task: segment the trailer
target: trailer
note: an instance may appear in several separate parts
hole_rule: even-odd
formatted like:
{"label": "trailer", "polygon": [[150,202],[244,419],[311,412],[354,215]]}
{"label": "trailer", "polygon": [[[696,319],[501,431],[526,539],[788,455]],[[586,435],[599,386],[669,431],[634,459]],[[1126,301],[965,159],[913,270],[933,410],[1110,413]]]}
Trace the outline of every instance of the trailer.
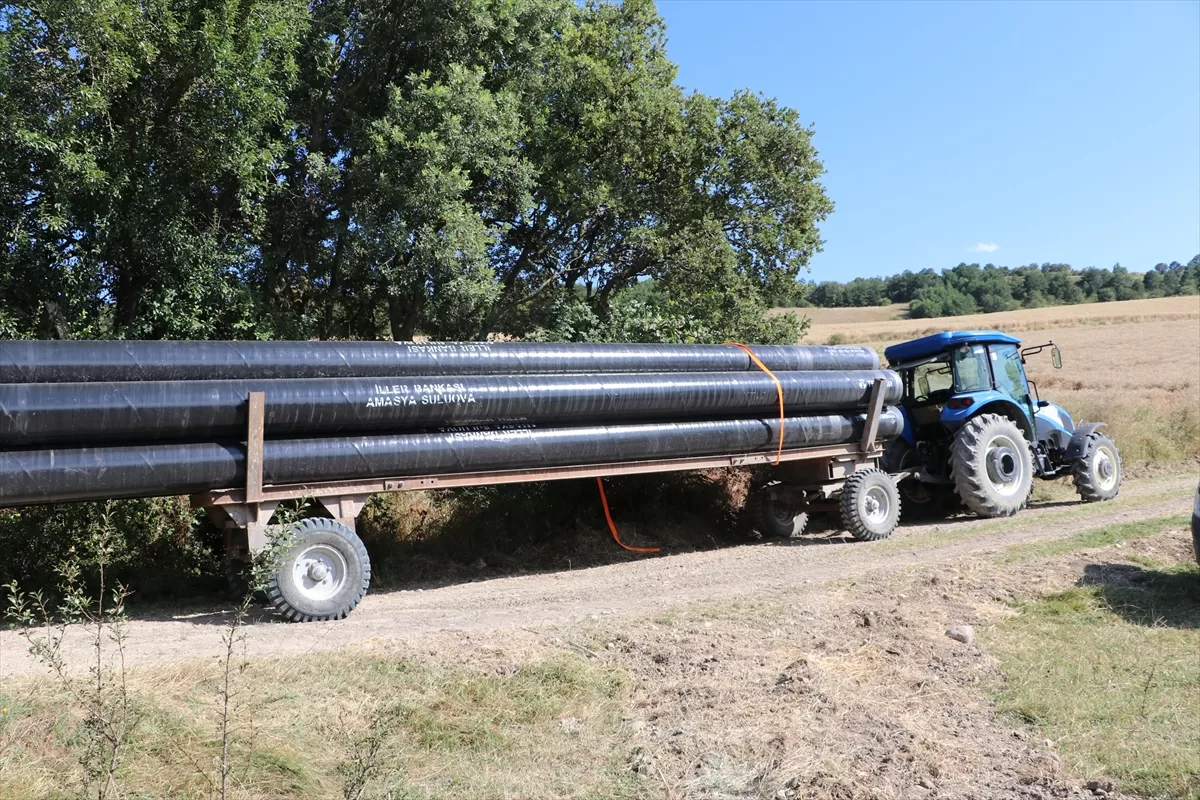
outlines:
{"label": "trailer", "polygon": [[226,569],[234,577],[258,554],[270,548],[269,525],[282,503],[312,499],[311,515],[292,524],[264,587],[267,601],[286,619],[297,621],[339,620],[347,616],[368,592],[371,574],[369,554],[356,532],[356,519],[371,495],[383,493],[764,465],[774,466],[774,480],[751,495],[750,507],[764,535],[794,535],[802,532],[811,512],[837,511],[846,530],[857,540],[876,540],[888,537],[899,522],[900,502],[895,480],[878,466],[884,449],[878,435],[885,402],[885,379],[877,378],[873,383],[860,441],[847,444],[640,461],[271,485],[263,483],[263,445],[266,410],[265,392],[250,392],[248,404],[245,485],[191,495],[192,506],[203,509],[224,532]]}

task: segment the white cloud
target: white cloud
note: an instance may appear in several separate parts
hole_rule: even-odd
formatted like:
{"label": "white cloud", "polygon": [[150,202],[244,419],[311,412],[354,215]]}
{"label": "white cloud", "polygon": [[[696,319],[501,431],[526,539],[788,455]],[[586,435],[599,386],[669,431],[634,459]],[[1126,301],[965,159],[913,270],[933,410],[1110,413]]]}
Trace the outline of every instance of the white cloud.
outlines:
{"label": "white cloud", "polygon": [[980,253],[994,253],[1000,249],[1000,245],[996,243],[977,242],[977,243],[969,248],[969,252]]}

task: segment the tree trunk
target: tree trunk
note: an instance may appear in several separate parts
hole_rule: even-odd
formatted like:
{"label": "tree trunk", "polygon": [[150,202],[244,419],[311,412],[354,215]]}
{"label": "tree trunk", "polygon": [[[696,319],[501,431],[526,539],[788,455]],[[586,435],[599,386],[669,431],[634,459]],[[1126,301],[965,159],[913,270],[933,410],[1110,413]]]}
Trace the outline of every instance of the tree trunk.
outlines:
{"label": "tree trunk", "polygon": [[126,261],[117,268],[117,278],[115,288],[114,331],[123,334],[128,332],[136,323],[145,282],[139,279],[138,271],[130,262]]}

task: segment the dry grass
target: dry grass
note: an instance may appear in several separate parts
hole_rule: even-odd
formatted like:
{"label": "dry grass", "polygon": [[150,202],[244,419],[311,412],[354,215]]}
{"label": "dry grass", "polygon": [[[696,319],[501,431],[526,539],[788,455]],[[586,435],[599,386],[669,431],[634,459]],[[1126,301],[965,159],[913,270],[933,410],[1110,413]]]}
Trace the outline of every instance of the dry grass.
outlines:
{"label": "dry grass", "polygon": [[[1128,787],[1169,791],[1186,797],[1200,774],[1187,746],[1197,687],[1180,683],[1179,653],[1195,646],[1196,629],[1127,624],[1094,607],[1048,645],[1042,619],[1018,619],[1012,605],[1070,588],[1096,554],[1058,549],[1014,560],[1006,552],[898,572],[884,570],[812,591],[787,591],[741,602],[671,608],[648,619],[593,617],[552,629],[439,634],[414,640],[375,640],[335,655],[252,660],[247,676],[253,699],[240,717],[234,772],[237,798],[325,798],[342,796],[341,779],[356,742],[379,736],[377,770],[363,798],[677,798],[681,800],[840,799],[1085,797],[1076,778],[1113,778]],[[211,797],[196,765],[210,767],[220,747],[215,734],[217,664],[199,660],[138,669],[132,678],[141,719],[122,775],[126,797]],[[9,679],[0,689],[0,797],[73,797],[75,715],[42,683]],[[1069,542],[1125,564],[1172,564],[1190,556],[1186,534],[1171,520],[1080,535]],[[1006,685],[991,652],[945,638],[947,624],[974,623],[1013,687],[1004,704],[1021,718],[998,716],[989,692]],[[1147,661],[1120,673],[1131,637],[1156,644],[1134,656],[1163,661],[1145,692]],[[1122,727],[1091,724],[1096,714],[1071,703],[1094,696]],[[1050,669],[1028,671],[1022,653],[1043,666],[1046,646],[1062,646]],[[1110,671],[1111,680],[1079,685],[1089,666]]]}
{"label": "dry grass", "polygon": [[[362,797],[422,798],[443,797],[498,797],[547,798],[628,796],[631,778],[624,767],[620,716],[628,691],[624,675],[575,655],[560,654],[522,664],[492,665],[492,669],[435,666],[392,653],[348,652],[335,656],[253,661],[245,680],[255,698],[234,721],[239,730],[233,749],[233,798],[324,798],[344,796],[340,776],[354,761],[351,745],[369,732],[381,741],[373,777]],[[119,774],[125,795],[151,798],[208,798],[213,792],[201,772],[211,770],[220,750],[215,705],[217,666],[193,663],[132,672],[130,685],[139,712],[134,741]],[[41,682],[9,682],[0,694],[0,798],[50,798],[75,796],[77,717],[54,689]]]}
{"label": "dry grass", "polygon": [[1019,605],[1019,616],[997,627],[986,638],[988,648],[996,654],[1007,679],[999,687],[1000,708],[1058,742],[1067,762],[1077,774],[1090,778],[1112,777],[1126,790],[1145,797],[1200,798],[1200,751],[1196,747],[1197,721],[1200,717],[1200,686],[1196,673],[1196,655],[1200,642],[1200,574],[1193,565],[1177,565],[1164,571],[1106,564],[1113,576]]}
{"label": "dry grass", "polygon": [[898,303],[880,306],[839,308],[818,308],[814,307],[794,308],[777,308],[769,310],[768,315],[792,314],[810,319],[814,327],[855,324],[869,322],[892,321],[906,319],[909,312],[909,303]]}

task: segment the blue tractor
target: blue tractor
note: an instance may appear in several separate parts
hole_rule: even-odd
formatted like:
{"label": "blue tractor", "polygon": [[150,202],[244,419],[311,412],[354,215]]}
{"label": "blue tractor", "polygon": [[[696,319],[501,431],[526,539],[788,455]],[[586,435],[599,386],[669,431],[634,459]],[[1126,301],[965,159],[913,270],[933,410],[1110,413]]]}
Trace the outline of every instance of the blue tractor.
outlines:
{"label": "blue tractor", "polygon": [[1115,442],[1098,431],[1105,423],[1075,424],[1064,409],[1038,397],[1036,386],[1025,377],[1025,358],[1050,347],[1054,368],[1062,368],[1061,354],[1054,342],[1022,349],[1020,340],[997,331],[962,331],[939,333],[889,347],[884,352],[890,368],[902,374],[905,388],[903,407],[905,423],[902,435],[886,447],[882,467],[901,478],[899,487],[907,510],[944,513],[963,508],[982,517],[1012,516],[1028,503],[1034,477],[1049,479],[1070,474],[1084,503],[1107,500],[1117,496],[1122,478],[1121,462]]}

